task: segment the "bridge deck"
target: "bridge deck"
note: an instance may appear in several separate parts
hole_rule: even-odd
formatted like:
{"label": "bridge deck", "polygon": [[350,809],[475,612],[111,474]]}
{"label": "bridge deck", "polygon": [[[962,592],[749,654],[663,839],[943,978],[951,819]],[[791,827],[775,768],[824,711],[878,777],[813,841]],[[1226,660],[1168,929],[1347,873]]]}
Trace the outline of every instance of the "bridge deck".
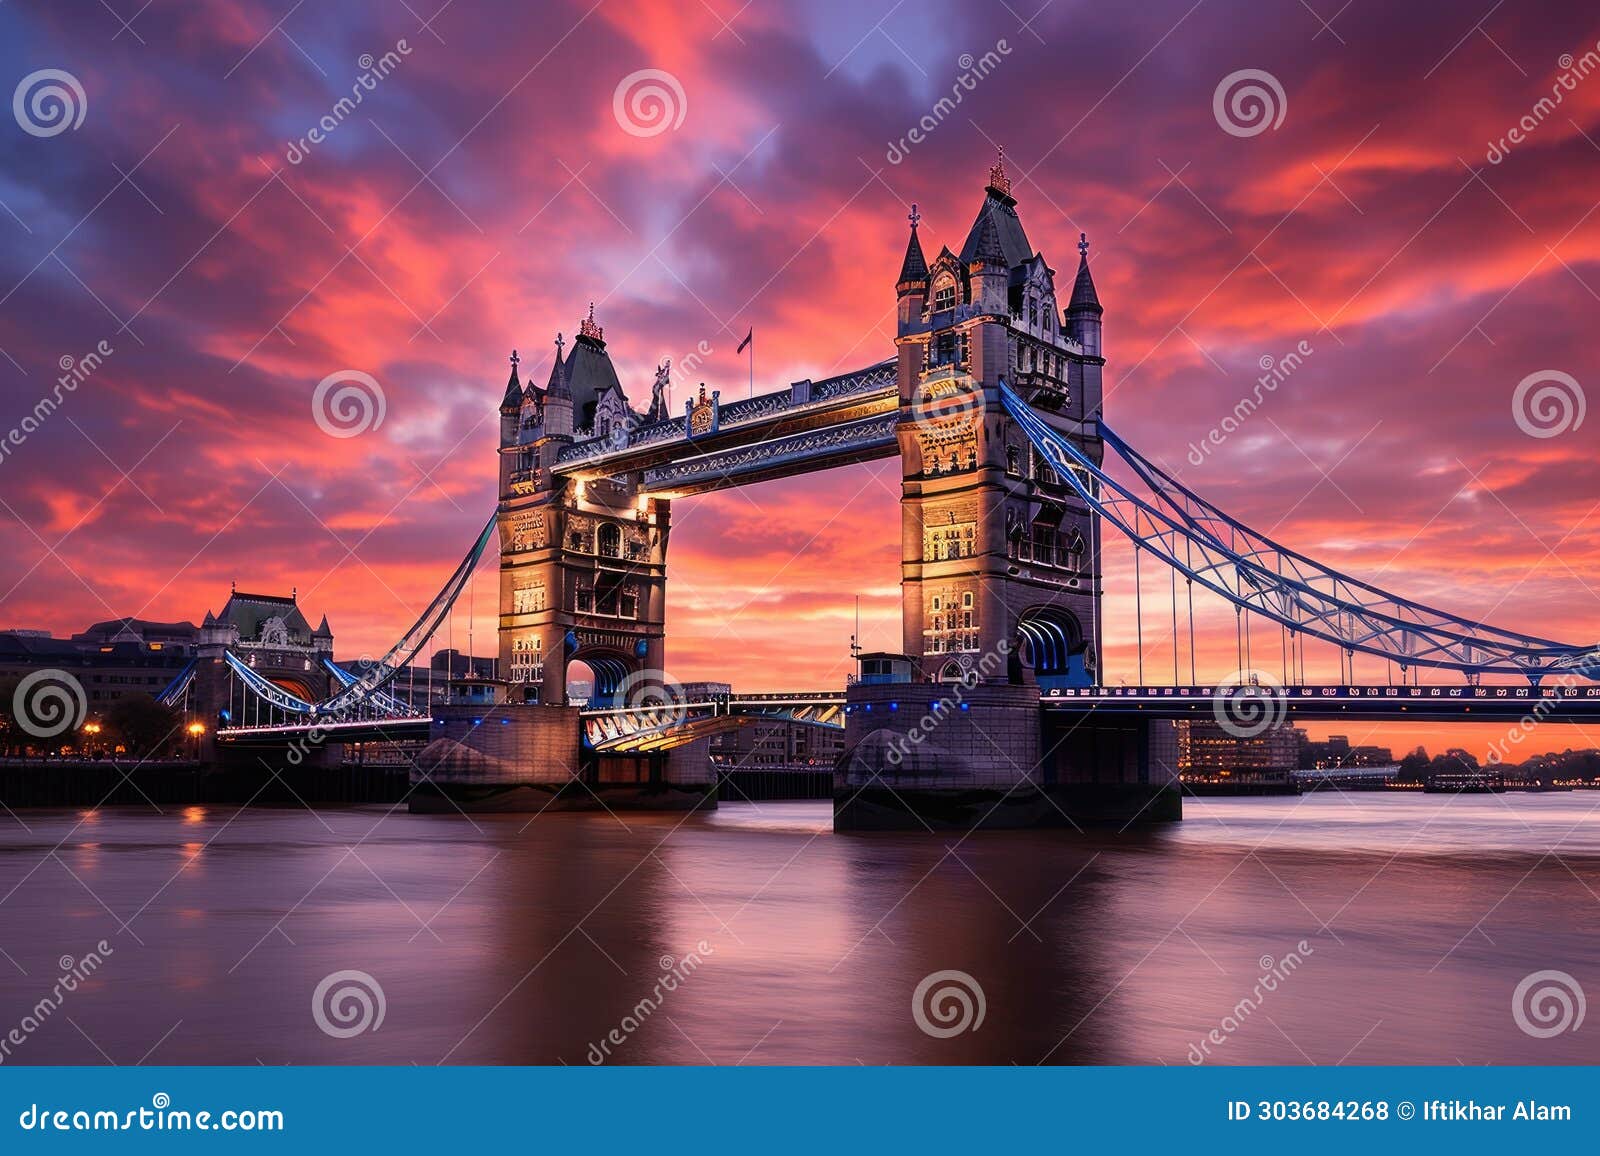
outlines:
{"label": "bridge deck", "polygon": [[[1287,720],[1323,721],[1350,718],[1399,721],[1513,722],[1526,716],[1557,722],[1600,722],[1600,685],[1531,687],[1527,686],[1395,686],[1313,685],[1263,689],[1263,700],[1268,693],[1281,705]],[[1123,687],[1057,688],[1042,693],[1041,706],[1050,711],[1124,714],[1171,719],[1203,719],[1215,716],[1217,686],[1133,686]]]}

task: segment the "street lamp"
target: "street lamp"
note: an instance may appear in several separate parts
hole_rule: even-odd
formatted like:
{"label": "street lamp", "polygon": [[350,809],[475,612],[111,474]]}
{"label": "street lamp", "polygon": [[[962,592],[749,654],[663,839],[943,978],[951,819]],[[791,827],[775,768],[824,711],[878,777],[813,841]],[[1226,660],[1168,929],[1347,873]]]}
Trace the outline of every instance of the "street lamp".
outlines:
{"label": "street lamp", "polygon": [[86,752],[91,758],[95,753],[95,740],[102,730],[101,724],[92,721],[85,724],[81,730],[89,737],[86,746]]}
{"label": "street lamp", "polygon": [[201,723],[196,721],[189,724],[187,728],[187,733],[194,739],[194,756],[198,762],[200,755],[200,740],[206,731],[206,727]]}

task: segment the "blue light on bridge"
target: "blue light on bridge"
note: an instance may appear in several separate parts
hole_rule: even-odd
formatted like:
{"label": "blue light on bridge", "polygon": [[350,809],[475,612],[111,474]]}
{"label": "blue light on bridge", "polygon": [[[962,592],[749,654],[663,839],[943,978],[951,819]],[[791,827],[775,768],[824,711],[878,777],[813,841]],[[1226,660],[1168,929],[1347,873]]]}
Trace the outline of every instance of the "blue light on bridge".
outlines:
{"label": "blue light on bridge", "polygon": [[889,702],[889,707],[890,711],[898,711],[898,702]]}

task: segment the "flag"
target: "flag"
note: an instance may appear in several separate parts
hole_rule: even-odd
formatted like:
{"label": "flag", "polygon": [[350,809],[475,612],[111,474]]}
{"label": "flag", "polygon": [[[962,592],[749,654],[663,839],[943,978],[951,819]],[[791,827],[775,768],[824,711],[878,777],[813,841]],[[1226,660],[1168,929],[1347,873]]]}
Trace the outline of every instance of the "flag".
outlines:
{"label": "flag", "polygon": [[747,335],[739,345],[736,350],[736,354],[741,353],[752,343],[753,337],[753,328],[752,326]]}

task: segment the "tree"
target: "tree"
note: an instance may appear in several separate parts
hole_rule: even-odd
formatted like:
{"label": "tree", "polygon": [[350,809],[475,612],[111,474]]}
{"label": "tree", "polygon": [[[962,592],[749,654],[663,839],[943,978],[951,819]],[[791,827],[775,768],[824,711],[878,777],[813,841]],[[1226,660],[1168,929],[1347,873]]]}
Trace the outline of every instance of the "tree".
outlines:
{"label": "tree", "polygon": [[1430,767],[1430,759],[1425,748],[1420,745],[1400,760],[1397,780],[1420,782],[1426,780]]}
{"label": "tree", "polygon": [[136,758],[154,757],[182,742],[182,717],[177,711],[158,702],[148,694],[137,693],[121,697],[106,710],[104,719],[109,745],[120,744],[129,756]]}

